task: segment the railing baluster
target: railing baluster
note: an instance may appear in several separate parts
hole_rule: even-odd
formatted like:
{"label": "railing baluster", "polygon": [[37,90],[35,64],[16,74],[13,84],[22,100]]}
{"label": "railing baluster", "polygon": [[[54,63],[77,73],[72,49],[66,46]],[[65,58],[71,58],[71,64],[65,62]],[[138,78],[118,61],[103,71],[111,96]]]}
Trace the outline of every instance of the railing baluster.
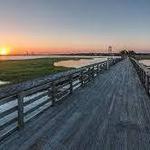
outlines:
{"label": "railing baluster", "polygon": [[147,91],[149,95],[150,93],[150,76],[147,76]]}
{"label": "railing baluster", "polygon": [[146,69],[135,60],[136,59],[131,58],[130,59],[134,66],[136,70],[140,80],[144,87],[147,93],[149,94],[150,92],[149,93],[150,87],[149,78],[150,78]]}
{"label": "railing baluster", "polygon": [[80,76],[81,86],[85,85],[84,84],[84,76],[83,69],[80,74]]}
{"label": "railing baluster", "polygon": [[145,88],[146,86],[146,91],[149,95],[149,77],[150,76],[146,75]]}
{"label": "railing baluster", "polygon": [[24,108],[23,103],[24,93],[22,92],[18,94],[18,126],[20,130],[22,127],[24,127]]}
{"label": "railing baluster", "polygon": [[73,76],[71,74],[69,77],[70,89],[70,95],[73,91]]}
{"label": "railing baluster", "polygon": [[88,79],[90,82],[92,74],[91,73],[91,67],[89,67],[88,70],[88,78],[90,79]]}
{"label": "railing baluster", "polygon": [[91,76],[93,80],[95,76],[95,69],[94,64],[91,69]]}
{"label": "railing baluster", "polygon": [[99,64],[97,64],[97,76],[99,73]]}
{"label": "railing baluster", "polygon": [[56,97],[55,94],[56,96],[56,88],[54,80],[51,84],[52,89],[51,93],[52,99],[52,105],[50,106],[54,106]]}

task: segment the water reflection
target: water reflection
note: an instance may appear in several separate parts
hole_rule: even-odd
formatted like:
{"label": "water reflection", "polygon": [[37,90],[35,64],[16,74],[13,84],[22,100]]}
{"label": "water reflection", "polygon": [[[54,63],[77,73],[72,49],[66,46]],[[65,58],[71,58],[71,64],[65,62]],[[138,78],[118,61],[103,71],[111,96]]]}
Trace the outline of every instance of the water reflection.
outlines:
{"label": "water reflection", "polygon": [[0,85],[10,84],[8,83],[10,82],[4,81],[0,81]]}
{"label": "water reflection", "polygon": [[[32,56],[0,56],[0,61],[9,60],[26,60],[31,59],[46,58],[81,58],[82,56],[83,60],[85,58],[99,58],[99,56],[83,56],[77,55],[79,56],[72,55],[68,56],[70,55],[44,55],[46,56],[42,55],[41,56],[39,55],[36,55]],[[102,56],[103,58],[107,56]]]}
{"label": "water reflection", "polygon": [[100,58],[86,59],[72,60],[68,60],[56,62],[55,61],[54,66],[59,66],[73,68],[78,68],[88,65],[100,62],[107,60],[106,56],[105,58],[103,57],[104,58]]}
{"label": "water reflection", "polygon": [[0,56],[0,61],[9,60],[23,60],[34,59],[43,58],[47,58],[50,56]]}
{"label": "water reflection", "polygon": [[150,67],[150,60],[140,60],[139,62],[149,67]]}

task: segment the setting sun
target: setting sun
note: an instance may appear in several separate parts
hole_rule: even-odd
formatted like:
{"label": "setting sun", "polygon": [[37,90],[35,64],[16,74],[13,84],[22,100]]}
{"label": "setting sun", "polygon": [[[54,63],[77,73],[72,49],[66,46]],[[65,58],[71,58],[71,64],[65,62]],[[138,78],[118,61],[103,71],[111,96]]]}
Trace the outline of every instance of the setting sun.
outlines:
{"label": "setting sun", "polygon": [[9,49],[5,48],[1,48],[0,51],[0,55],[8,55],[9,53]]}

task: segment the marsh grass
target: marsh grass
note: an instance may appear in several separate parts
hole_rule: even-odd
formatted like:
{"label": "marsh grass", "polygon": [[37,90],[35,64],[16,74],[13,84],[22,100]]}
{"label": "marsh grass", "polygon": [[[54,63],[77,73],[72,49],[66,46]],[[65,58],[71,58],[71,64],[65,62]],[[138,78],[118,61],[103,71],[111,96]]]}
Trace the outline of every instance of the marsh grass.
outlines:
{"label": "marsh grass", "polygon": [[5,61],[1,61],[0,64],[0,80],[4,81],[8,81],[12,84],[13,83],[18,83],[20,82],[29,80],[44,76],[46,76],[55,73],[63,71],[70,69],[71,68],[59,67],[55,67],[53,64],[58,61],[65,60],[76,59],[76,60],[80,58],[41,58],[39,59],[25,60],[21,60]]}

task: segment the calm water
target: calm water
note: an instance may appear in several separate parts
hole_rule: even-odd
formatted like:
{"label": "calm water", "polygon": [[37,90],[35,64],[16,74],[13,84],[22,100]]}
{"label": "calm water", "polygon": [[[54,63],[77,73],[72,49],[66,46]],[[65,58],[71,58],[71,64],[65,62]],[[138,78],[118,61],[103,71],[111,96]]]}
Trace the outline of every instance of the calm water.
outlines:
{"label": "calm water", "polygon": [[139,62],[149,67],[150,67],[150,60],[140,60]]}
{"label": "calm water", "polygon": [[0,85],[10,84],[9,83],[9,82],[4,81],[0,81]]}
{"label": "calm water", "polygon": [[49,56],[0,56],[0,61],[9,60],[22,60],[33,59],[42,58],[46,58]]}
{"label": "calm water", "polygon": [[0,61],[9,60],[25,60],[30,59],[45,58],[73,58],[71,57],[78,58],[82,58],[80,57],[85,58],[97,58],[100,56],[74,56],[60,55],[48,55],[50,56],[46,55],[48,56],[0,56]]}
{"label": "calm water", "polygon": [[60,66],[72,68],[78,68],[92,64],[100,62],[107,60],[107,57],[104,58],[104,57],[100,58],[96,58],[90,59],[85,59],[73,60],[69,60],[56,62],[55,61],[54,66]]}

